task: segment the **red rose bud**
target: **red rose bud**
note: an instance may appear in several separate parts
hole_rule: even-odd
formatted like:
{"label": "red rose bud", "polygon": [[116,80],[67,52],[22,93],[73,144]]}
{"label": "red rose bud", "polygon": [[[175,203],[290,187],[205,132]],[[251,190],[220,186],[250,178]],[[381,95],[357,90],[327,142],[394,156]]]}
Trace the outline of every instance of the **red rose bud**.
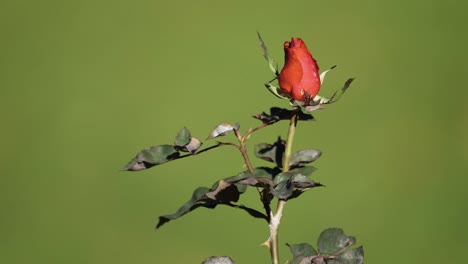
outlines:
{"label": "red rose bud", "polygon": [[318,73],[319,68],[316,61],[312,56],[302,39],[298,38],[292,38],[290,42],[286,41],[284,44],[285,58],[285,64],[279,76],[279,84],[282,91],[293,99],[304,102],[306,106],[311,104],[312,99],[318,94],[321,84],[319,72]]}

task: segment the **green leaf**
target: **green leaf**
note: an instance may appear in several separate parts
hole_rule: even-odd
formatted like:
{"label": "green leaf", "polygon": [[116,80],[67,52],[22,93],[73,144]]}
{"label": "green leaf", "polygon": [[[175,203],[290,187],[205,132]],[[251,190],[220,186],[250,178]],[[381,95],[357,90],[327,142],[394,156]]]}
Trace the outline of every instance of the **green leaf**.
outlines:
{"label": "green leaf", "polygon": [[297,152],[292,155],[290,161],[289,166],[292,167],[296,167],[301,166],[314,161],[318,159],[321,155],[321,151],[314,149],[305,149],[307,150],[302,150]]}
{"label": "green leaf", "polygon": [[260,167],[256,167],[258,168],[255,168],[255,177],[259,177],[271,179],[271,180],[280,172],[282,172],[277,168]]}
{"label": "green leaf", "polygon": [[363,264],[364,256],[364,251],[362,246],[356,248],[341,254],[332,260],[327,263],[331,264]]}
{"label": "green leaf", "polygon": [[260,187],[264,189],[260,191],[260,197],[267,215],[264,215],[255,211],[253,212],[243,208],[240,208],[245,210],[254,217],[259,218],[258,216],[261,215],[265,220],[269,221],[267,216],[269,216],[271,211],[270,203],[274,196],[272,195],[271,190],[273,190],[274,185],[273,178],[281,171],[277,168],[258,167],[260,168],[255,168],[255,173],[251,173],[250,171],[245,171],[234,176],[224,179],[226,182],[234,183],[238,190],[241,194],[245,192],[247,186]]}
{"label": "green leaf", "polygon": [[330,104],[338,101],[341,97],[347,90],[350,87],[351,83],[356,79],[354,78],[349,78],[344,84],[340,91],[336,91],[329,100],[330,101],[323,103],[326,104]]}
{"label": "green leaf", "polygon": [[287,244],[289,243],[285,244],[290,248],[291,252],[292,253],[294,257],[299,256],[312,256],[317,255],[317,251],[311,245],[307,243],[295,244]]}
{"label": "green leaf", "polygon": [[278,173],[276,169],[273,169],[264,167],[255,168],[255,174],[253,174],[249,171],[242,172],[237,175],[224,179],[226,181],[231,183],[235,183],[237,185],[243,185],[259,187],[266,188],[270,188],[274,185],[273,180],[274,175]]}
{"label": "green leaf", "polygon": [[294,168],[289,171],[290,172],[294,174],[300,174],[308,176],[310,175],[318,169],[312,166],[303,166],[305,167],[300,167]]}
{"label": "green leaf", "polygon": [[245,188],[225,179],[214,183],[211,189],[204,187],[200,187],[195,190],[190,200],[184,204],[173,214],[161,216],[159,217],[159,221],[156,227],[157,228],[170,221],[179,218],[188,213],[200,207],[205,207],[211,209],[215,208],[219,204],[241,209],[245,211],[255,218],[267,219],[267,216],[251,208],[241,205],[232,204],[232,202],[237,202],[241,194],[245,192]]}
{"label": "green leaf", "polygon": [[273,144],[264,143],[256,145],[255,148],[255,154],[258,158],[275,163],[280,169],[282,166],[283,158],[285,150],[285,141],[280,138],[278,138],[278,140]]}
{"label": "green leaf", "polygon": [[257,167],[259,168],[255,168],[255,174],[252,173],[248,170],[242,172],[234,176],[223,179],[230,182],[237,182],[237,181],[251,177],[266,177],[272,179],[272,173],[274,173],[272,169],[265,167]]}
{"label": "green leaf", "polygon": [[224,180],[220,180],[220,181],[215,183],[211,189],[211,191],[205,194],[206,197],[210,199],[214,200],[218,203],[224,203],[235,202],[239,201],[240,193],[236,186],[233,184]]}
{"label": "green leaf", "polygon": [[179,131],[175,138],[175,142],[174,145],[180,147],[184,147],[190,143],[191,137],[190,131],[185,127]]}
{"label": "green leaf", "polygon": [[175,140],[174,144],[176,149],[181,151],[188,152],[189,152],[193,154],[201,147],[202,143],[198,138],[192,137],[191,136],[190,131],[185,127],[179,131],[175,138]]}
{"label": "green leaf", "polygon": [[345,93],[350,86],[353,81],[356,79],[354,78],[349,78],[344,84],[342,88],[341,89],[341,94],[340,96]]}
{"label": "green leaf", "polygon": [[305,256],[307,257],[301,256],[296,256],[291,262],[291,264],[329,264],[329,259],[325,256]]}
{"label": "green leaf", "polygon": [[294,174],[293,172],[281,172],[275,176],[274,181],[275,184],[279,184],[281,182],[290,180],[291,178]]}
{"label": "green leaf", "polygon": [[172,145],[161,145],[159,146],[153,146],[149,148],[143,150],[123,168],[121,169],[124,171],[137,171],[147,169],[154,166],[159,165],[164,163],[178,158],[180,154]]}
{"label": "green leaf", "polygon": [[239,193],[241,194],[246,192],[248,186],[246,185],[244,185],[236,183],[233,185],[235,185]]}
{"label": "green leaf", "polygon": [[345,235],[342,229],[338,228],[330,228],[323,231],[320,235],[317,243],[318,247],[318,251],[322,254],[330,255],[345,249],[349,247],[355,243],[355,238],[350,236]]}
{"label": "green leaf", "polygon": [[293,176],[293,181],[296,187],[300,186],[304,184],[312,183],[313,181],[310,180],[308,176],[300,174],[296,174],[294,175]]}
{"label": "green leaf", "polygon": [[[198,202],[204,197],[204,195],[210,191],[210,189],[205,187],[198,187],[194,192],[191,199],[187,202],[181,207],[173,214],[161,216],[159,217],[159,221],[156,227],[157,228],[161,227],[164,224],[172,220],[176,219],[197,208],[201,206],[203,206],[207,207],[208,204],[203,204]],[[212,208],[217,205],[212,205],[211,209]]]}
{"label": "green leaf", "polygon": [[246,170],[234,176],[233,176],[223,179],[229,182],[236,182],[243,179],[250,177],[255,177],[254,173],[253,175],[249,170]]}
{"label": "green leaf", "polygon": [[292,195],[294,188],[292,181],[288,180],[284,180],[284,181],[279,182],[274,188],[272,191],[272,194],[281,200],[286,200]]}
{"label": "green leaf", "polygon": [[[293,260],[287,263],[289,264],[301,264],[304,259],[311,256],[316,256],[317,252],[310,244],[306,243],[301,243],[303,244],[293,244],[295,245],[285,244],[290,248],[292,255],[293,253]],[[310,260],[309,262],[305,262],[307,263],[311,263]]]}
{"label": "green leaf", "polygon": [[267,223],[269,223],[268,217],[264,214],[254,209],[247,207],[243,205],[239,205],[228,203],[230,204],[222,204],[224,205],[231,206],[229,207],[240,209],[245,211],[250,215],[255,218],[263,219],[266,220]]}
{"label": "green leaf", "polygon": [[305,175],[299,174],[295,174],[291,172],[286,172],[278,174],[275,178],[275,182],[278,184],[273,188],[272,194],[282,200],[288,200],[299,197],[303,193],[308,190],[315,187],[323,186],[322,184],[315,182],[311,180]]}
{"label": "green leaf", "polygon": [[298,197],[305,192],[311,189],[311,188],[323,186],[322,184],[311,181],[312,182],[302,183],[294,183],[294,186],[295,188],[289,198],[287,199],[290,200]]}
{"label": "green leaf", "polygon": [[363,264],[364,254],[363,247],[361,246],[351,250],[348,248],[355,244],[355,238],[345,235],[342,229],[336,228],[329,228],[322,232],[318,240],[318,252],[311,246],[307,244],[299,244],[294,247],[289,246],[293,255],[293,259],[287,263],[294,264],[302,264],[306,263],[323,264]]}

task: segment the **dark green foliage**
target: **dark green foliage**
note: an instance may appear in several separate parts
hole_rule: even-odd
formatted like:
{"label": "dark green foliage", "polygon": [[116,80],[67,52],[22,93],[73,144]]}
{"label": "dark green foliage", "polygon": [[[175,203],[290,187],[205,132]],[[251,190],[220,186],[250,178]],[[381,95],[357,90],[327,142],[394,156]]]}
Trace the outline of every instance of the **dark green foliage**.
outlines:
{"label": "dark green foliage", "polygon": [[176,212],[174,214],[162,216],[159,217],[159,221],[156,228],[158,228],[169,221],[176,219],[195,209],[199,207],[203,207],[213,209],[219,204],[227,205],[232,207],[236,207],[247,211],[251,216],[262,218],[267,218],[262,214],[252,209],[239,205],[235,205],[230,202],[237,202],[239,198],[240,193],[243,193],[235,185],[221,180],[213,186],[213,188],[209,189],[205,187],[200,187],[195,190],[193,195],[191,199],[186,203]]}
{"label": "dark green foliage", "polygon": [[294,257],[291,261],[288,262],[288,264],[299,264],[306,257],[312,256],[316,256],[318,254],[316,250],[309,244],[305,243],[297,244],[290,244],[286,243],[286,244],[290,249]]}
{"label": "dark green foliage", "polygon": [[364,251],[362,246],[356,248],[339,255],[334,259],[329,262],[331,264],[362,264],[363,262],[364,255]]}
{"label": "dark green foliage", "polygon": [[183,147],[190,143],[191,135],[189,130],[185,127],[181,130],[180,130],[178,134],[176,135],[174,145],[179,147]]}
{"label": "dark green foliage", "polygon": [[153,146],[149,148],[143,150],[137,154],[135,158],[130,161],[122,170],[127,171],[137,171],[150,168],[154,166],[159,165],[172,160],[179,158],[180,154],[175,148],[174,146],[170,145],[161,145],[159,146]]}
{"label": "dark green foliage", "polygon": [[253,209],[240,205],[232,204],[239,200],[240,195],[246,191],[246,186],[267,187],[273,185],[272,176],[266,169],[260,168],[256,171],[262,176],[257,176],[247,171],[232,177],[227,178],[214,183],[211,189],[204,187],[200,187],[195,190],[190,200],[180,207],[176,213],[159,217],[159,222],[157,225],[158,228],[167,222],[178,218],[199,207],[214,208],[219,204],[226,205],[244,210],[253,217],[267,219],[268,217],[264,214]]}
{"label": "dark green foliage", "polygon": [[290,249],[294,257],[295,256],[310,256],[317,255],[317,251],[310,245],[306,243],[296,244],[290,244],[286,243],[286,244]]}
{"label": "dark green foliage", "polygon": [[297,152],[292,155],[290,160],[289,165],[292,168],[304,165],[312,162],[319,158],[321,155],[321,151],[314,149],[306,149]]}
{"label": "dark green foliage", "polygon": [[350,87],[351,83],[356,79],[354,78],[349,78],[344,84],[340,91],[336,91],[332,96],[329,103],[333,103],[339,100],[341,97],[347,90]]}
{"label": "dark green foliage", "polygon": [[[316,169],[313,167],[305,167],[297,168],[289,172],[284,173],[277,168],[260,167],[255,169],[255,175],[249,171],[245,171],[231,177],[229,177],[214,183],[211,189],[204,187],[197,188],[189,201],[182,205],[176,213],[159,217],[158,228],[170,220],[174,220],[199,207],[214,208],[220,204],[242,209],[248,212],[251,216],[268,220],[268,213],[264,214],[254,209],[240,205],[234,204],[245,191],[247,186],[262,188],[266,198],[270,194],[284,200],[292,199],[297,197],[304,192],[311,188],[321,186],[322,185],[309,179],[307,175],[311,174]],[[270,202],[272,197],[269,199],[265,198],[266,202]]]}
{"label": "dark green foliage", "polygon": [[[215,209],[219,204],[243,210],[253,217],[266,220],[270,224],[271,211],[270,204],[274,197],[284,201],[296,198],[309,189],[323,185],[310,179],[309,176],[316,171],[315,167],[305,166],[321,157],[321,151],[314,149],[304,149],[290,155],[288,170],[283,172],[286,146],[286,142],[279,137],[273,144],[265,143],[256,145],[254,152],[256,157],[275,164],[271,167],[260,167],[242,172],[236,175],[222,179],[214,183],[211,188],[201,187],[194,190],[192,197],[173,214],[160,216],[156,228],[160,227],[169,221],[177,219],[200,207]],[[122,170],[135,171],[146,169],[173,160],[193,156],[220,146],[233,146],[245,153],[242,136],[239,131],[240,125],[236,124],[222,123],[213,129],[207,139],[219,138],[233,131],[242,145],[226,142],[218,142],[213,146],[200,150],[202,142],[191,135],[190,131],[185,127],[179,131],[175,137],[174,145],[163,145],[150,147],[139,152]],[[354,237],[346,236],[341,229],[331,228],[322,232],[318,241],[318,250],[306,243],[294,245],[288,245],[293,255],[293,259],[288,263],[353,264],[361,264],[363,260],[363,247],[348,250],[355,242]],[[264,123],[257,129],[270,125],[282,120],[290,120],[296,113],[298,121],[305,121],[314,120],[312,115],[303,113],[300,109],[290,110],[274,107],[270,109],[270,114],[263,113],[253,116]],[[263,213],[257,210],[237,203],[248,187],[254,187],[258,190],[265,212]],[[190,152],[182,156],[181,152]]]}
{"label": "dark green foliage", "polygon": [[303,264],[307,263],[320,264],[363,264],[364,252],[362,246],[349,250],[350,247],[354,245],[356,241],[354,237],[345,235],[342,229],[336,228],[330,228],[325,230],[321,233],[317,242],[317,246],[318,250],[316,250],[309,244],[306,243],[291,245],[287,243],[293,255],[293,259],[288,263],[293,264]]}
{"label": "dark green foliage", "polygon": [[345,235],[342,229],[336,228],[331,228],[326,230],[321,233],[317,244],[319,252],[323,254],[332,254],[340,250],[344,247],[346,247],[355,243],[355,238],[350,236]]}
{"label": "dark green foliage", "polygon": [[202,144],[202,142],[196,138],[191,136],[190,131],[184,127],[176,136],[174,141],[174,145],[167,145],[153,146],[143,150],[137,154],[135,158],[130,161],[122,170],[125,171],[137,171],[147,169],[157,165],[159,165],[175,159],[181,158],[187,156],[181,156],[179,151],[186,152],[190,152],[191,154],[195,154]]}
{"label": "dark green foliage", "polygon": [[[266,220],[270,229],[270,236],[264,244],[269,247],[273,263],[278,263],[279,257],[278,252],[277,231],[286,201],[296,198],[309,189],[323,185],[308,178],[317,168],[306,165],[318,159],[321,155],[321,151],[310,148],[291,153],[291,146],[298,121],[309,121],[315,119],[311,114],[303,112],[304,107],[307,112],[322,109],[322,105],[336,102],[347,89],[354,79],[348,79],[341,90],[334,93],[330,99],[319,96],[315,96],[306,102],[293,100],[280,89],[271,83],[279,78],[279,72],[268,52],[266,45],[257,31],[262,52],[275,76],[272,80],[265,84],[266,88],[277,97],[289,100],[294,109],[289,110],[284,108],[272,107],[269,114],[263,112],[254,116],[263,123],[257,127],[248,129],[243,136],[239,124],[222,123],[216,126],[208,135],[207,140],[225,136],[231,132],[235,135],[238,143],[217,141],[216,145],[200,150],[202,143],[199,139],[192,137],[190,131],[185,127],[178,132],[172,145],[165,145],[155,146],[142,150],[122,170],[136,171],[146,169],[173,160],[196,155],[220,146],[232,146],[239,150],[245,162],[245,166],[248,170],[231,177],[222,179],[214,183],[211,188],[199,187],[193,192],[192,197],[173,214],[160,216],[156,228],[160,227],[169,221],[177,219],[200,207],[212,209],[220,205],[224,205],[244,210],[253,217]],[[363,251],[362,247],[349,250],[350,246],[354,245],[355,241],[354,237],[346,236],[342,230],[337,228],[331,228],[322,232],[317,243],[318,250],[306,243],[294,245],[288,245],[293,255],[293,259],[288,263],[304,264],[308,263],[323,264],[361,264],[363,260]],[[287,143],[279,137],[273,144],[263,143],[255,146],[254,156],[274,164],[271,168],[265,167],[254,168],[248,154],[246,143],[253,133],[263,128],[276,123],[282,120],[290,120]],[[248,187],[255,187],[259,194],[265,213],[256,210],[237,203]],[[202,263],[218,264],[234,263],[231,259],[223,257],[212,257]],[[276,211],[271,210],[271,203],[275,196],[278,200]],[[320,83],[325,77],[326,73],[336,67],[334,66],[320,74]],[[180,152],[189,152],[183,155]]]}
{"label": "dark green foliage", "polygon": [[[255,153],[257,157],[275,163],[275,167],[271,168],[265,167],[256,168],[254,172],[246,171],[219,181],[213,184],[212,188],[200,187],[195,190],[190,200],[180,207],[178,211],[173,214],[161,216],[157,225],[157,229],[168,221],[176,219],[199,207],[214,208],[221,204],[246,210],[251,216],[268,220],[270,211],[269,205],[273,197],[284,200],[296,198],[304,192],[314,187],[323,186],[307,177],[316,170],[316,168],[304,165],[314,161],[320,157],[320,151],[309,149],[297,152],[292,155],[290,163],[291,170],[283,173],[281,169],[284,157],[285,143],[280,137],[274,144],[260,144],[255,147]],[[198,139],[191,137],[190,131],[184,127],[175,137],[174,145],[164,145],[151,147],[140,152],[123,170],[137,171],[149,168],[169,161],[189,156],[181,156],[179,151],[189,151],[194,155],[222,144],[197,152],[199,145],[192,153],[188,147]],[[265,209],[265,214],[245,206],[235,204],[246,190],[248,186],[261,188],[261,199]],[[224,123],[215,127],[208,138],[223,136],[239,128],[238,124],[233,126],[228,123]]]}
{"label": "dark green foliage", "polygon": [[[167,145],[153,146],[143,150],[137,154],[135,158],[130,161],[122,170],[125,171],[137,171],[146,169],[177,159],[187,157],[187,155],[181,155],[181,152],[188,152],[193,155],[221,146],[223,143],[207,148],[200,150],[202,143],[198,138],[192,137],[190,131],[184,127],[175,135],[174,145]],[[276,107],[272,107],[269,114],[264,113],[253,116],[261,121],[266,125],[270,125],[282,120],[287,120],[291,118],[294,113],[298,113],[298,120],[306,121],[313,120],[313,116],[304,113],[298,109],[290,110]],[[284,154],[284,141],[279,138],[273,145],[267,144],[261,144],[257,146],[255,152],[256,156],[265,160],[275,162],[278,168],[282,168],[282,162]],[[303,153],[298,152],[292,158],[291,166],[301,165],[311,162],[321,155],[313,150],[308,150]],[[237,123],[233,125],[227,123],[222,123],[214,128],[207,139],[211,139],[227,135],[230,131],[238,131],[241,126]]]}
{"label": "dark green foliage", "polygon": [[279,174],[275,180],[277,182],[272,191],[272,194],[282,200],[287,200],[291,199],[296,198],[304,192],[311,188],[316,187],[322,186],[321,184],[310,180],[307,176],[300,173],[289,172],[285,172]]}
{"label": "dark green foliage", "polygon": [[273,107],[271,108],[270,109],[270,114],[263,112],[261,114],[257,114],[253,116],[254,118],[259,120],[263,122],[265,124],[273,124],[279,121],[284,120],[290,120],[292,116],[296,113],[298,113],[298,120],[301,121],[311,121],[315,119],[312,115],[304,113],[300,110],[296,109],[291,110],[277,107]]}
{"label": "dark green foliage", "polygon": [[[273,144],[262,143],[255,146],[255,155],[259,158],[271,162],[275,163],[278,168],[282,168],[283,164],[285,148],[285,141],[280,138]],[[289,163],[289,167],[292,168],[299,167],[312,162],[318,159],[321,155],[321,151],[314,149],[306,149],[297,152],[292,155]]]}
{"label": "dark green foliage", "polygon": [[220,181],[216,182],[211,189],[204,187],[200,187],[195,190],[190,200],[183,205],[173,214],[161,216],[159,217],[159,221],[156,227],[157,228],[170,221],[178,218],[200,207],[203,207],[212,209],[220,204],[241,209],[244,210],[252,216],[258,218],[268,219],[265,215],[253,209],[240,205],[233,204],[232,202],[237,202],[241,193],[245,192],[245,188],[238,188],[238,185],[221,179]]}
{"label": "dark green foliage", "polygon": [[210,204],[201,202],[201,200],[204,196],[204,195],[210,191],[210,189],[205,187],[198,187],[194,192],[191,199],[187,202],[180,208],[178,210],[176,213],[169,215],[161,216],[159,217],[159,221],[156,227],[157,228],[158,228],[168,221],[176,219],[196,208],[202,206],[208,207],[209,208],[213,208],[213,205],[210,206]]}
{"label": "dark green foliage", "polygon": [[188,152],[192,153],[193,154],[201,147],[202,143],[199,139],[191,136],[190,131],[186,128],[185,127],[176,135],[174,144],[175,148],[181,151]]}
{"label": "dark green foliage", "polygon": [[283,160],[285,148],[285,141],[280,138],[278,138],[278,140],[273,144],[264,143],[256,145],[255,148],[255,154],[258,158],[271,162],[275,163],[278,168],[282,168],[283,164]]}

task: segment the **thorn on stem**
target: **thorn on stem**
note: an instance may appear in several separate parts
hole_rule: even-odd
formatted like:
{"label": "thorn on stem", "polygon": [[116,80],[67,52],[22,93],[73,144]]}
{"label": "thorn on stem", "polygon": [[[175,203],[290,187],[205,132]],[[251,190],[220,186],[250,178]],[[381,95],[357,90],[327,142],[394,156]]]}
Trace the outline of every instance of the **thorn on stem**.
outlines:
{"label": "thorn on stem", "polygon": [[271,249],[271,242],[270,237],[269,239],[261,244],[259,245],[261,246],[265,246],[269,249]]}

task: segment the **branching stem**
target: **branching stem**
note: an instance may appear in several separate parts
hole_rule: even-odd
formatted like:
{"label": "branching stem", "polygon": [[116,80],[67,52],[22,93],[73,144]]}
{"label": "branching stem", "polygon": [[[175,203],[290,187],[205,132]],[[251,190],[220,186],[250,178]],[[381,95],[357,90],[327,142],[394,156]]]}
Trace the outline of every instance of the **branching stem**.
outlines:
{"label": "branching stem", "polygon": [[246,145],[246,140],[250,134],[247,134],[244,136],[243,137],[238,129],[235,129],[234,132],[239,141],[240,145],[238,147],[242,155],[246,166],[251,173],[255,175],[255,170],[251,163],[249,158],[248,155]]}
{"label": "branching stem", "polygon": [[248,169],[251,173],[255,175],[255,170],[252,165],[248,156],[248,155],[245,144],[242,144],[239,149],[241,152],[244,159],[246,165]]}
{"label": "branching stem", "polygon": [[[261,190],[257,189],[264,204],[269,219],[270,235],[269,239],[265,243],[269,248],[272,261],[273,264],[279,264],[278,237],[278,230],[284,207],[287,201],[285,200],[278,200],[276,211],[275,213],[272,212],[269,204],[270,200],[264,200]],[[269,125],[270,124],[265,123],[255,128],[249,129],[243,137],[238,129],[233,130],[239,142],[239,145],[231,143],[218,143],[225,145],[232,145],[239,149],[244,159],[245,164],[251,173],[255,175],[255,170],[249,159],[246,146],[246,141],[250,138],[251,134]],[[287,139],[282,171],[285,172],[289,171],[289,166],[296,127],[298,119],[298,111],[295,111],[290,120]]]}
{"label": "branching stem", "polygon": [[[253,133],[269,125],[269,124],[264,123],[256,128],[251,128],[246,132],[244,136],[242,136],[239,130],[235,128],[234,132],[240,144],[238,147],[244,159],[245,164],[250,172],[254,175],[256,174],[255,170],[251,163],[248,155],[246,143],[252,134]],[[270,222],[271,211],[270,202],[271,200],[270,195],[271,195],[269,189],[264,189],[257,187],[257,191],[259,195],[265,210],[265,213],[267,217],[267,221]]]}
{"label": "branching stem", "polygon": [[269,125],[271,125],[267,123],[263,123],[263,124],[255,128],[249,130],[246,134],[245,138],[249,138],[251,135],[252,134],[257,131],[268,126]]}

